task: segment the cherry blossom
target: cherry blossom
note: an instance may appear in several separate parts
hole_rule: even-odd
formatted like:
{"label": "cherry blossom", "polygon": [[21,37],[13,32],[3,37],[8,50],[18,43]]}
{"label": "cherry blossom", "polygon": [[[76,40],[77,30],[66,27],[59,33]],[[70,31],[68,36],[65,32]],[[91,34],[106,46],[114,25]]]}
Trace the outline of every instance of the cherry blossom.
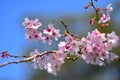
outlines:
{"label": "cherry blossom", "polygon": [[109,21],[111,19],[110,16],[109,16],[104,13],[102,13],[102,16],[98,22],[99,23],[105,23]]}
{"label": "cherry blossom", "polygon": [[42,27],[42,23],[38,21],[40,20],[39,19],[31,20],[30,20],[27,18],[26,17],[23,23],[23,24],[27,30],[27,28],[38,29],[41,25]]}
{"label": "cherry blossom", "polygon": [[108,4],[108,6],[104,9],[106,12],[107,16],[110,16],[110,12],[114,11],[112,10],[114,9],[110,6],[113,4]]}
{"label": "cherry blossom", "polygon": [[80,52],[79,46],[80,48],[80,41],[78,40],[74,37],[74,39],[71,35],[67,35],[65,38],[66,42],[61,42],[58,44],[59,50],[62,50],[66,52],[66,51],[72,55],[79,55],[78,52],[79,50]]}
{"label": "cherry blossom", "polygon": [[[7,64],[23,62],[31,61],[31,59],[33,63],[32,66],[35,70],[36,69],[46,70],[47,72],[56,76],[58,71],[60,70],[62,64],[65,63],[65,59],[71,60],[73,59],[75,60],[80,58],[81,59],[85,60],[86,63],[96,65],[102,66],[106,64],[105,61],[107,61],[107,63],[116,59],[116,54],[112,52],[112,49],[116,46],[118,45],[119,39],[119,38],[114,31],[108,34],[102,33],[96,29],[91,32],[88,32],[88,35],[85,37],[83,37],[80,39],[75,35],[70,32],[66,24],[62,21],[61,22],[65,28],[66,30],[64,33],[64,35],[60,34],[60,29],[56,29],[53,25],[52,23],[49,23],[46,29],[41,30],[42,23],[37,18],[33,20],[33,19],[24,18],[23,26],[25,27],[26,34],[25,32],[25,38],[31,40],[40,41],[40,40],[44,43],[48,43],[48,45],[51,45],[52,41],[52,39],[55,39],[57,41],[61,36],[64,37],[64,41],[59,41],[58,46],[58,50],[47,51],[43,52],[39,52],[38,49],[36,49],[32,52],[30,52],[30,56],[21,56],[23,57],[15,56],[11,55],[6,51],[0,53],[1,57],[4,58],[12,57],[17,58],[15,57],[23,58],[23,60],[13,61],[6,63],[5,63],[0,66],[3,66]],[[114,9],[110,6],[113,4],[109,4],[105,9],[101,11],[101,9],[95,7],[94,2],[95,1],[97,2],[98,0],[91,0],[87,6],[85,6],[86,9],[91,6],[93,7],[96,13],[96,16],[91,19],[90,19],[89,23],[92,24],[97,20],[100,25],[101,24],[103,24],[111,20],[110,14],[113,10]],[[99,16],[99,10],[101,14],[100,20],[98,21]],[[74,54],[75,58],[71,58],[73,57]],[[105,25],[107,25],[106,23]],[[72,57],[71,56],[72,54]]]}
{"label": "cherry blossom", "polygon": [[52,35],[52,31],[56,28],[53,27],[53,24],[49,23],[51,24],[48,24],[48,28],[44,30],[43,29],[43,33],[51,36]]}
{"label": "cherry blossom", "polygon": [[54,29],[56,30],[52,31],[52,38],[53,36],[56,41],[57,41],[59,36],[60,37],[61,37],[60,30],[58,29]]}
{"label": "cherry blossom", "polygon": [[42,33],[36,30],[37,29],[32,29],[30,28],[26,30],[26,34],[25,35],[26,37],[24,38],[31,40],[36,40],[37,41],[42,39]]}
{"label": "cherry blossom", "polygon": [[42,24],[43,23],[39,22],[39,19],[31,20],[30,20],[27,18],[26,17],[23,23],[23,26],[25,26],[26,34],[25,32],[26,39],[33,40],[37,41],[42,39],[42,34],[38,29]]}
{"label": "cherry blossom", "polygon": [[112,33],[108,34],[107,35],[107,43],[110,50],[112,50],[113,47],[117,46],[119,41],[119,37],[115,35],[117,34],[113,31]]}
{"label": "cherry blossom", "polygon": [[49,25],[48,23],[48,28],[44,30],[43,29],[43,33],[49,35],[51,37],[52,37],[57,41],[59,36],[60,37],[61,37],[60,30],[58,29],[56,29],[52,26],[54,25],[50,23]]}
{"label": "cherry blossom", "polygon": [[50,45],[51,45],[51,40],[49,35],[44,36],[46,37],[42,37],[42,38],[43,43],[47,43],[46,42]]}
{"label": "cherry blossom", "polygon": [[[116,36],[115,32],[113,32],[109,34],[108,33],[106,38],[104,33],[101,33],[96,29],[92,31],[92,33],[88,33],[88,36],[86,38],[82,38],[81,40],[82,54],[83,52],[82,56],[82,60],[83,58],[86,62],[87,63],[98,65],[103,66],[101,65],[105,65],[104,61],[107,60],[109,62],[113,60],[114,60],[115,56],[115,54],[109,51],[115,46],[117,45],[115,44],[117,44],[119,39],[118,36]],[[112,44],[109,44],[111,39],[112,40],[114,41],[112,42],[110,43]],[[112,46],[113,44],[114,46]]]}
{"label": "cherry blossom", "polygon": [[[37,68],[47,70],[47,72],[52,74],[56,76],[58,74],[56,72],[60,70],[61,65],[64,63],[64,58],[66,57],[66,53],[65,55],[64,53],[60,51],[56,51],[56,52],[52,54],[52,52],[44,55],[43,56],[35,57],[35,59],[33,61],[33,66],[36,70]],[[34,55],[38,55],[39,53],[38,49],[37,51],[36,49],[35,52],[31,52],[31,56]]]}
{"label": "cherry blossom", "polygon": [[109,21],[110,21],[111,17],[110,19],[110,12],[114,11],[112,10],[114,9],[110,6],[113,4],[109,4],[104,10],[105,10],[105,12],[101,11],[102,15],[102,16],[98,22],[100,24],[101,23],[105,23]]}

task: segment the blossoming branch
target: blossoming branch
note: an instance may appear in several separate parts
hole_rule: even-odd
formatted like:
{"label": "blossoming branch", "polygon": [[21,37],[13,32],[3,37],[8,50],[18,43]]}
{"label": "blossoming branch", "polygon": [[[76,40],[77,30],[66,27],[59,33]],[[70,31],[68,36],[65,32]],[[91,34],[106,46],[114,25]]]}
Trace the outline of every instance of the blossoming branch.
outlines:
{"label": "blossoming branch", "polygon": [[[9,64],[14,64],[19,63],[32,61],[33,62],[32,66],[36,69],[38,68],[42,70],[46,70],[47,72],[56,76],[58,71],[60,70],[61,65],[65,63],[65,59],[74,61],[79,59],[83,59],[87,64],[91,64],[96,65],[103,66],[107,63],[105,62],[106,60],[108,64],[109,63],[112,61],[120,61],[120,57],[118,56],[113,52],[112,51],[113,48],[117,46],[119,42],[119,38],[113,30],[111,33],[104,34],[106,33],[101,33],[98,29],[94,29],[92,32],[88,32],[88,34],[86,37],[82,37],[80,40],[79,37],[69,31],[68,27],[61,19],[61,23],[65,29],[64,33],[62,34],[60,31],[60,29],[56,29],[54,25],[51,23],[48,24],[47,29],[45,29],[41,30],[42,24],[43,23],[38,20],[40,19],[31,19],[25,18],[23,24],[24,27],[26,32],[25,34],[25,38],[29,40],[36,41],[36,42],[41,41],[44,43],[47,43],[48,45],[52,45],[52,37],[56,41],[60,38],[64,38],[64,40],[59,42],[57,50],[53,50],[49,51],[41,52],[37,49],[35,49],[32,53],[31,51],[29,56],[17,56],[10,54],[6,51],[1,52],[0,54],[2,59],[11,57],[16,58],[20,58],[20,60],[12,61],[0,64],[0,67],[2,67]],[[94,1],[98,2],[96,1],[98,0],[91,0],[91,2],[86,6],[84,7],[87,9],[91,6],[92,6],[96,13],[96,16],[90,20],[90,24],[93,24],[96,19],[97,23],[103,25],[108,24],[107,22],[111,19],[110,16],[110,11],[111,13],[113,9],[110,3],[103,11],[99,8],[96,8],[94,4]],[[101,17],[99,18],[98,12],[100,12],[101,13]],[[74,56],[76,57],[71,57]]]}

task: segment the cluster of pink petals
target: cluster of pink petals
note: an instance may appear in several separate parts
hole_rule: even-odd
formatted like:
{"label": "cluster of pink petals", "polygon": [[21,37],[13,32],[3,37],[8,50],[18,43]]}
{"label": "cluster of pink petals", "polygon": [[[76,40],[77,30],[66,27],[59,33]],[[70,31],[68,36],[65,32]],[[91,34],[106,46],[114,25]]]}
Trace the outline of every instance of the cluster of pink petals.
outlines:
{"label": "cluster of pink petals", "polygon": [[[38,68],[44,70],[42,69],[47,70],[47,72],[52,74],[56,76],[58,74],[56,72],[60,70],[61,65],[64,63],[64,58],[66,57],[66,53],[65,55],[64,53],[60,51],[56,51],[55,53],[50,52],[52,53],[49,52],[47,55],[47,53],[41,56],[39,56],[35,58],[34,57],[33,63],[34,61],[33,66],[36,70]],[[36,48],[35,51],[30,53],[31,56],[35,55],[39,55],[40,53]]]}
{"label": "cluster of pink petals", "polygon": [[[87,36],[88,37],[84,37],[80,40],[79,40],[74,36],[72,36],[69,34],[65,36],[65,41],[59,43],[58,46],[58,51],[51,51],[51,52],[49,51],[45,53],[40,53],[36,48],[35,51],[30,53],[30,56],[38,55],[40,56],[36,56],[33,61],[33,66],[35,69],[37,68],[46,70],[47,72],[53,74],[53,75],[57,75],[57,71],[59,71],[61,66],[64,62],[64,60],[67,55],[68,54],[72,55],[76,55],[76,56],[80,55],[79,52],[80,50],[82,53],[81,59],[85,60],[87,62],[85,63],[91,64],[98,65],[100,66],[105,65],[105,61],[109,62],[114,60],[116,56],[115,54],[111,52],[112,48],[116,46],[117,46],[119,40],[118,36],[116,36],[115,32],[113,32],[109,34],[105,35],[105,33],[101,33],[96,29],[92,31],[92,33],[89,32]],[[49,26],[47,30],[44,30],[44,33],[48,34],[49,36],[52,35],[51,30],[53,30],[54,29],[50,27],[49,29]],[[44,55],[39,55],[42,54]]]}
{"label": "cluster of pink petals", "polygon": [[[42,30],[44,31],[39,30],[39,27],[43,25],[41,24],[43,23],[39,22],[39,19],[31,20],[30,20],[27,18],[26,17],[23,23],[23,26],[25,26],[26,34],[25,33],[26,38],[30,40],[34,40],[39,41],[37,40],[42,40],[43,43],[47,42],[50,46],[51,44],[51,37],[52,37],[56,40],[58,40],[59,37],[61,37],[60,30],[59,29],[55,29],[52,24],[48,24],[48,29]],[[44,32],[45,36],[42,36]]]}
{"label": "cluster of pink petals", "polygon": [[25,25],[26,35],[25,33],[26,39],[35,40],[41,40],[42,38],[42,33],[38,31],[38,28],[43,25],[42,24],[40,21],[39,23],[39,19],[31,20],[30,20],[27,18],[26,17],[23,23],[24,27]]}
{"label": "cluster of pink petals", "polygon": [[43,30],[43,33],[47,35],[44,37],[43,36],[43,40],[44,44],[46,42],[48,42],[49,45],[51,45],[51,41],[50,37],[52,37],[57,41],[60,36],[61,38],[60,30],[59,29],[55,29],[53,26],[53,24],[49,23],[51,24],[49,24],[47,29]]}
{"label": "cluster of pink petals", "polygon": [[109,4],[104,10],[106,11],[104,13],[102,10],[102,15],[99,21],[97,22],[100,23],[105,23],[109,21],[110,21],[111,17],[110,19],[110,12],[114,11],[112,10],[114,9],[110,6],[113,4]]}
{"label": "cluster of pink petals", "polygon": [[98,65],[103,66],[101,65],[105,65],[104,61],[107,60],[108,62],[113,61],[116,55],[114,53],[110,52],[114,46],[115,47],[118,43],[119,39],[118,36],[116,36],[115,32],[113,32],[109,34],[108,33],[106,38],[105,35],[105,33],[100,33],[96,28],[93,32],[92,30],[92,33],[88,33],[87,37],[83,37],[81,40],[82,58],[83,59],[87,62],[86,63]]}
{"label": "cluster of pink petals", "polygon": [[[105,33],[101,33],[96,29],[92,31],[92,33],[89,32],[87,36],[88,37],[84,37],[80,40],[75,36],[70,34],[66,34],[65,37],[65,41],[59,43],[58,46],[58,50],[54,51],[51,51],[40,53],[36,48],[34,52],[30,52],[30,56],[35,56],[35,58],[33,60],[33,66],[35,69],[37,68],[45,70],[49,73],[54,74],[52,75],[57,75],[57,71],[59,71],[61,66],[64,62],[65,57],[69,54],[72,55],[78,56],[80,55],[79,52],[81,52],[82,53],[81,58],[82,59],[86,61],[86,63],[91,64],[98,65],[100,66],[105,65],[105,61],[109,62],[114,60],[116,57],[116,55],[110,51],[114,48],[113,47],[117,46],[119,39],[119,38],[114,31],[109,34],[105,35]],[[59,37],[61,37],[60,30],[53,27],[53,24],[48,24],[48,28],[43,30],[39,30],[39,28],[42,24],[40,23],[38,19],[32,20],[27,19],[29,18],[25,18],[25,20],[23,23],[24,27],[25,25],[26,34],[25,34],[27,39],[34,40],[42,40],[43,43],[47,43],[46,42],[50,45],[51,45],[51,38],[53,38],[56,40],[58,40]],[[111,5],[109,5],[106,9],[107,13],[102,15],[105,17],[103,18],[107,17],[104,15],[109,15],[109,11],[110,13],[112,10]],[[3,52],[1,57],[5,58],[9,56],[8,55],[6,52]],[[104,23],[107,21],[101,20],[103,24]]]}
{"label": "cluster of pink petals", "polygon": [[80,42],[77,38],[72,36],[69,34],[65,37],[66,42],[61,42],[58,44],[59,50],[63,52],[70,53],[70,55],[79,55],[78,52],[79,50],[80,52]]}

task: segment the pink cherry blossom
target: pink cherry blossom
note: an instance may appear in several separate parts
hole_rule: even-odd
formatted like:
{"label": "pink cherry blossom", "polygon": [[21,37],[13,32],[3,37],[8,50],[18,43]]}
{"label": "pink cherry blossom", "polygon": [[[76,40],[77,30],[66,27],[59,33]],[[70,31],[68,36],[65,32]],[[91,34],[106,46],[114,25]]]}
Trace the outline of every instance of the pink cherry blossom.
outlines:
{"label": "pink cherry blossom", "polygon": [[107,44],[110,46],[108,46],[110,50],[117,45],[118,45],[119,39],[119,37],[115,35],[117,34],[113,31],[112,33],[108,34],[107,35]]}
{"label": "pink cherry blossom", "polygon": [[105,23],[109,21],[110,21],[111,17],[110,19],[110,12],[114,11],[112,10],[114,9],[110,6],[113,4],[109,4],[104,10],[105,10],[105,12],[101,11],[102,15],[99,21],[98,20],[99,25],[101,23]]}
{"label": "pink cherry blossom", "polygon": [[111,19],[110,16],[109,16],[104,13],[102,13],[102,16],[98,22],[100,24],[101,23],[105,23],[109,21]]}
{"label": "pink cherry blossom", "polygon": [[40,20],[39,19],[31,20],[30,20],[27,18],[26,17],[23,23],[23,24],[25,27],[26,28],[38,29],[41,25],[42,27],[42,23],[38,21]]}
{"label": "pink cherry blossom", "polygon": [[48,35],[52,35],[52,31],[56,28],[53,27],[53,24],[49,23],[51,24],[48,24],[48,28],[44,30],[43,29],[43,33]]}
{"label": "pink cherry blossom", "polygon": [[56,30],[52,31],[52,35],[50,36],[55,37],[53,38],[57,41],[59,36],[60,37],[61,37],[60,30],[58,29],[54,29]]}
{"label": "pink cherry blossom", "polygon": [[62,52],[67,52],[71,54],[69,55],[79,55],[78,52],[79,50],[80,52],[79,46],[80,48],[80,41],[78,40],[74,37],[74,39],[71,35],[67,35],[65,38],[66,42],[61,42],[58,44],[59,50],[63,51],[62,50],[64,51]]}
{"label": "pink cherry blossom", "polygon": [[101,65],[105,65],[105,62],[103,61],[107,60],[109,62],[113,60],[114,60],[115,56],[115,54],[109,51],[112,50],[113,47],[117,45],[119,39],[118,36],[116,36],[115,32],[113,32],[109,34],[108,33],[106,38],[105,35],[105,33],[101,33],[96,29],[92,31],[92,33],[89,32],[86,38],[83,37],[81,40],[80,45],[81,43],[81,49],[83,54],[82,55],[82,59],[86,61],[86,63],[98,65],[103,66]]}
{"label": "pink cherry blossom", "polygon": [[42,39],[42,34],[38,29],[42,24],[43,23],[39,22],[39,19],[31,20],[30,20],[27,18],[26,17],[23,23],[23,24],[25,27],[26,32],[25,35],[26,39],[33,40],[37,41]]}
{"label": "pink cherry blossom", "polygon": [[50,45],[51,45],[51,40],[49,35],[44,36],[46,37],[42,37],[42,38],[43,43],[47,43],[46,42]]}
{"label": "pink cherry blossom", "polygon": [[113,4],[107,4],[109,5],[105,8],[107,16],[110,16],[110,12],[114,11],[112,10],[114,9],[110,6]]}
{"label": "pink cherry blossom", "polygon": [[[47,53],[42,56],[36,57],[35,58],[33,61],[33,66],[36,70],[37,68],[47,70],[47,72],[52,74],[56,76],[57,75],[57,71],[59,71],[61,66],[64,62],[64,59],[66,56],[67,55],[59,51],[56,51],[54,54],[50,53],[47,54]],[[35,50],[35,52],[31,52],[32,55],[36,55],[40,53],[39,52],[38,50]]]}
{"label": "pink cherry blossom", "polygon": [[47,29],[43,30],[43,33],[49,35],[51,37],[52,37],[57,41],[59,36],[60,37],[61,37],[60,30],[59,29],[55,29],[53,26],[53,24],[49,23],[51,24],[49,24]]}
{"label": "pink cherry blossom", "polygon": [[[34,62],[32,65],[34,69],[37,69],[39,66],[39,59],[41,58],[37,57],[33,59],[33,63]],[[30,52],[30,56],[32,56],[40,54],[41,53],[37,50],[39,49],[35,49],[35,51],[34,52]]]}
{"label": "pink cherry blossom", "polygon": [[26,35],[25,33],[26,39],[33,40],[37,41],[42,39],[42,33],[35,29],[28,28],[26,31]]}

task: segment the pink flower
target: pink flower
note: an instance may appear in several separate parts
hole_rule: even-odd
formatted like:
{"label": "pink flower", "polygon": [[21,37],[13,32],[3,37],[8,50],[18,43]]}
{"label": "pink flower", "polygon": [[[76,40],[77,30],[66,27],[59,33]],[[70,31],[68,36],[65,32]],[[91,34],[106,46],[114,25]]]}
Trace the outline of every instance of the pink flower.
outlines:
{"label": "pink flower", "polygon": [[48,28],[44,30],[43,29],[43,33],[51,36],[52,35],[52,31],[56,28],[53,27],[53,24],[49,23],[51,24],[48,24]]}
{"label": "pink flower", "polygon": [[[36,70],[36,68],[47,70],[47,72],[52,74],[56,76],[57,75],[57,71],[59,71],[61,66],[64,62],[64,57],[65,59],[66,54],[62,53],[64,52],[56,51],[56,53],[52,54],[54,53],[48,53],[47,55],[47,53],[41,56],[37,57],[35,57],[35,59],[33,61],[33,66]],[[36,52],[31,52],[32,55],[30,56],[33,56],[39,54],[39,51],[37,50],[34,51]]]}
{"label": "pink flower", "polygon": [[51,40],[49,35],[46,35],[46,36],[42,38],[43,43],[47,43],[46,42],[50,45],[51,45]]}
{"label": "pink flower", "polygon": [[[107,34],[107,37],[105,37],[105,33],[101,33],[96,29],[92,31],[92,33],[89,32],[86,38],[82,38],[80,43],[83,55],[82,53],[82,59],[86,61],[86,63],[97,65],[101,65],[99,66],[105,65],[105,62],[103,61],[107,60],[109,62],[114,60],[115,58],[115,54],[111,53],[110,50],[117,45],[119,39],[117,35],[116,37],[116,35],[113,31],[111,34]],[[111,41],[112,39],[112,43]]]}
{"label": "pink flower", "polygon": [[114,11],[112,10],[114,9],[110,6],[113,4],[109,4],[104,10],[105,10],[105,14],[104,12],[102,12],[102,16],[98,22],[100,24],[101,23],[105,23],[109,21],[110,21],[111,17],[110,19],[110,12]]}
{"label": "pink flower", "polygon": [[58,29],[54,29],[56,30],[52,31],[52,35],[50,36],[55,37],[53,38],[57,41],[59,36],[60,37],[61,37],[60,30]]}
{"label": "pink flower", "polygon": [[49,62],[48,63],[46,67],[47,68],[47,72],[55,75],[56,76],[57,75],[56,71],[59,71],[61,66],[64,62],[64,60],[65,56],[67,55],[59,51],[58,51],[54,54],[53,55],[52,60]]}
{"label": "pink flower", "polygon": [[27,18],[26,17],[23,23],[24,27],[25,25],[26,34],[25,32],[26,39],[33,40],[37,41],[42,39],[42,33],[37,29],[42,25],[40,21],[39,23],[39,19],[31,20],[30,20]]}
{"label": "pink flower", "polygon": [[108,46],[110,50],[117,45],[119,41],[119,37],[115,35],[117,34],[115,32],[111,32],[113,33],[107,34],[107,44],[110,46]]}
{"label": "pink flower", "polygon": [[70,53],[70,55],[79,55],[78,52],[79,50],[80,52],[79,46],[80,48],[80,41],[75,38],[74,39],[71,35],[67,35],[65,38],[66,42],[61,42],[58,44],[59,50],[63,51],[64,52]]}
{"label": "pink flower", "polygon": [[114,9],[110,6],[113,4],[110,4],[105,8],[107,16],[110,16],[110,12],[114,11],[112,10]]}
{"label": "pink flower", "polygon": [[[34,69],[37,69],[39,66],[39,60],[40,58],[39,57],[35,57],[33,60],[34,63],[32,65]],[[30,56],[32,56],[40,54],[41,53],[37,50],[39,49],[35,49],[35,51],[34,52],[30,52]]]}
{"label": "pink flower", "polygon": [[40,20],[39,19],[31,20],[30,20],[27,18],[26,17],[23,23],[23,24],[25,27],[26,28],[38,29],[41,25],[42,27],[42,23],[38,21]]}
{"label": "pink flower", "polygon": [[51,37],[55,37],[53,38],[57,41],[59,36],[60,37],[61,37],[60,30],[59,29],[55,29],[53,26],[53,24],[49,24],[47,29],[43,30],[43,33],[49,35]]}
{"label": "pink flower", "polygon": [[36,30],[37,29],[28,28],[26,31],[26,35],[25,33],[26,39],[33,40],[37,41],[42,39],[42,33]]}
{"label": "pink flower", "polygon": [[109,16],[104,13],[102,13],[102,16],[98,22],[100,24],[101,23],[105,23],[109,21],[111,19],[110,16]]}
{"label": "pink flower", "polygon": [[70,47],[69,44],[68,44],[65,42],[60,42],[58,45],[60,51],[64,52],[65,51],[70,51]]}

